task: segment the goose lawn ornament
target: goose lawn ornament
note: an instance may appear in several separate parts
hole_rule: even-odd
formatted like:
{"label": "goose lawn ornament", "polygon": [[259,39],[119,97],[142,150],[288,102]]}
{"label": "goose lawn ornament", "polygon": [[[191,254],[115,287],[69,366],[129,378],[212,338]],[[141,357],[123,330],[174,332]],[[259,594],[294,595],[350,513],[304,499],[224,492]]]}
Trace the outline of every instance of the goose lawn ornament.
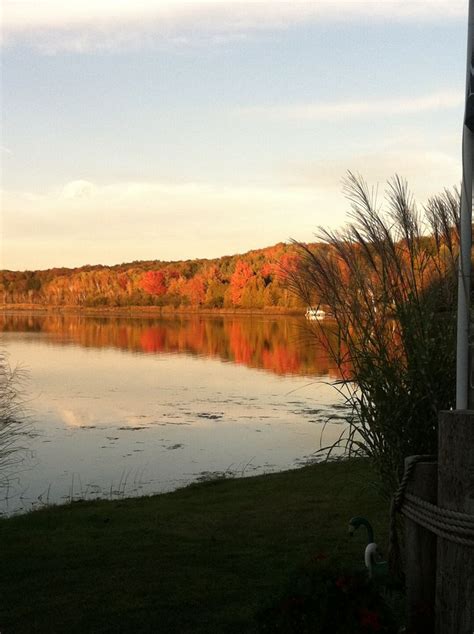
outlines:
{"label": "goose lawn ornament", "polygon": [[361,516],[354,516],[349,522],[349,532],[352,536],[360,526],[364,526],[367,531],[367,545],[365,549],[364,557],[365,565],[368,570],[369,578],[374,580],[384,578],[387,576],[388,570],[387,562],[383,560],[383,557],[377,545],[374,541],[374,534],[373,529],[369,521],[365,518]]}

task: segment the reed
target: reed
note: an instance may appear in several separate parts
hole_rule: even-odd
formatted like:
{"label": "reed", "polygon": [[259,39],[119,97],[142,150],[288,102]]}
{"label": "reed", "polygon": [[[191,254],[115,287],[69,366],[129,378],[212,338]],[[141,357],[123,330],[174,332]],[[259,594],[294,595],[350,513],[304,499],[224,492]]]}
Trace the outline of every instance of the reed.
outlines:
{"label": "reed", "polygon": [[26,374],[21,368],[11,369],[6,353],[0,350],[0,487],[7,487],[13,472],[14,467],[24,459],[24,447],[20,440],[31,432],[27,416],[25,412],[21,389]]}
{"label": "reed", "polygon": [[455,322],[460,196],[457,190],[446,190],[430,199],[420,212],[405,182],[397,175],[388,182],[383,203],[379,204],[377,190],[369,188],[361,176],[349,172],[344,181],[344,192],[351,205],[350,220],[344,230],[330,231],[320,227],[318,234],[320,244],[314,247],[297,242],[300,258],[298,270],[289,275],[291,288],[309,306],[322,305],[335,320],[311,323],[312,334],[325,345],[339,369],[341,377],[337,387],[344,393],[350,410],[348,431],[339,439],[350,454],[361,454],[369,457],[380,474],[384,492],[389,496],[398,485],[405,456],[422,453],[431,454],[437,451],[437,417],[439,411],[454,406],[455,390]]}

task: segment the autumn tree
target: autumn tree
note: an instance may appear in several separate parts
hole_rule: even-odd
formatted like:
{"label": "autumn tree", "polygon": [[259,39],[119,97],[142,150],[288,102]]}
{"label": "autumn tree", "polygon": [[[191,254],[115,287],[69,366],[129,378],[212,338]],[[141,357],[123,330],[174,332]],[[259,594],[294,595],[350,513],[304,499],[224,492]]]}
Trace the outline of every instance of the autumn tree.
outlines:
{"label": "autumn tree", "polygon": [[242,290],[240,304],[244,308],[264,308],[264,300],[265,284],[263,279],[261,276],[253,275],[248,278],[247,282]]}
{"label": "autumn tree", "polygon": [[239,307],[255,308],[269,306],[294,307],[294,296],[286,291],[279,271],[283,262],[283,268],[290,268],[294,260],[295,246],[281,243],[272,247],[254,250],[239,256],[226,256],[212,260],[190,260],[168,263],[157,260],[111,266],[87,265],[74,269],[54,268],[43,271],[0,271],[0,302],[7,304],[27,303],[79,306],[140,306],[157,304],[174,307],[192,305],[212,308]]}
{"label": "autumn tree", "polygon": [[236,306],[240,305],[242,297],[243,289],[252,276],[254,276],[254,272],[251,266],[246,261],[239,259],[236,264],[235,270],[230,279],[230,297],[233,305]]}
{"label": "autumn tree", "polygon": [[152,295],[162,296],[167,292],[167,288],[165,274],[162,270],[156,271],[147,271],[140,281],[140,287],[146,292]]}
{"label": "autumn tree", "polygon": [[209,281],[207,288],[205,300],[205,305],[210,308],[222,308],[224,304],[224,299],[227,287],[228,286],[224,282],[217,279],[213,279]]}
{"label": "autumn tree", "polygon": [[189,280],[188,280],[185,287],[184,292],[190,301],[191,305],[200,305],[204,303],[206,295],[206,281],[203,275],[197,274]]}

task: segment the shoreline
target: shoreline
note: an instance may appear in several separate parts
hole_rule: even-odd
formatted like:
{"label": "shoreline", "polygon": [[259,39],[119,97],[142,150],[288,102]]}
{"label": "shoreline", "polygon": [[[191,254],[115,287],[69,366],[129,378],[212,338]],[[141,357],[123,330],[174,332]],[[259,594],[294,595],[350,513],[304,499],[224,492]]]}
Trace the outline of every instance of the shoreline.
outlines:
{"label": "shoreline", "polygon": [[351,538],[346,529],[350,517],[361,514],[370,518],[378,543],[384,544],[387,539],[388,505],[369,484],[375,477],[367,461],[354,459],[319,464],[282,472],[234,479],[212,480],[151,497],[74,502],[0,520],[0,534],[3,546],[2,571],[0,583],[4,605],[2,612],[2,631],[19,634],[61,632],[176,632],[202,634],[213,632],[257,632],[255,616],[268,602],[281,595],[295,569],[306,562],[327,559],[335,571],[342,567],[352,570],[363,567],[364,533]]}
{"label": "shoreline", "polygon": [[1,304],[0,313],[31,312],[42,314],[78,314],[96,316],[115,316],[134,317],[147,316],[166,317],[180,315],[237,316],[305,317],[303,309],[294,309],[274,307],[248,309],[244,308],[204,308],[192,307],[176,308],[168,306],[135,306],[119,307],[115,306],[99,307],[88,307],[65,305],[21,304]]}

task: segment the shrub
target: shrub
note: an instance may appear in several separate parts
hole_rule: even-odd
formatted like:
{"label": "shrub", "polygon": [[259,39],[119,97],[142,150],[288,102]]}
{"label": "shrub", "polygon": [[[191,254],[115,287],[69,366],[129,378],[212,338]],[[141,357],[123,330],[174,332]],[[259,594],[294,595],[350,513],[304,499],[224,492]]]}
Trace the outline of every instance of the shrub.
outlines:
{"label": "shrub", "polygon": [[437,449],[437,413],[454,405],[455,391],[455,310],[459,232],[459,192],[447,190],[429,200],[422,214],[418,211],[405,182],[397,176],[387,183],[385,212],[379,207],[374,191],[369,189],[361,177],[349,172],[343,187],[352,207],[351,221],[344,230],[332,232],[320,228],[319,236],[323,244],[314,249],[297,242],[301,259],[299,267],[290,280],[292,290],[309,305],[319,302],[335,317],[333,322],[324,322],[324,329],[316,322],[311,332],[325,345],[341,372],[340,384],[351,410],[348,432],[339,442],[344,443],[349,453],[357,453],[370,457],[380,473],[384,490],[389,496],[398,485],[406,455],[435,454]]}

